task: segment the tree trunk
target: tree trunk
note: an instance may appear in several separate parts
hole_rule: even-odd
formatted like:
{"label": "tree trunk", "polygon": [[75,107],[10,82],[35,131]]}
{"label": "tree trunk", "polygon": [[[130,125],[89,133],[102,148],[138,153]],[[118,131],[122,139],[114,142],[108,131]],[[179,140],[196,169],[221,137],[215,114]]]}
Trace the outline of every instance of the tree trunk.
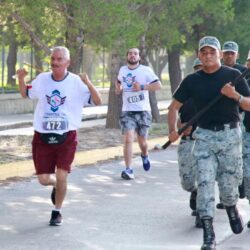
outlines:
{"label": "tree trunk", "polygon": [[[151,109],[152,117],[153,121],[158,122],[160,122],[160,115],[158,107],[157,102],[155,91],[149,91],[149,97]],[[140,50],[141,64],[143,64],[148,66],[149,64],[147,58],[147,51],[146,47],[145,36],[142,36],[140,42],[140,46],[139,48]]]}
{"label": "tree trunk", "polygon": [[[36,75],[42,72],[40,71],[43,71],[43,62],[42,57],[43,59],[42,54],[44,53],[41,53],[41,51],[37,45],[35,43],[34,46],[34,57],[35,61]],[[48,69],[46,68],[45,70],[47,71]]]}
{"label": "tree trunk", "polygon": [[106,128],[120,128],[119,121],[119,117],[121,113],[122,107],[122,95],[117,96],[115,93],[115,84],[120,67],[122,66],[123,60],[122,60],[118,49],[113,49],[111,56],[111,73],[110,71],[111,77],[111,83],[109,92],[108,109],[106,121]]}
{"label": "tree trunk", "polygon": [[7,62],[8,74],[7,81],[9,85],[15,86],[16,82],[16,80],[11,77],[14,75],[15,75],[16,71],[15,67],[17,62],[17,58],[18,44],[16,40],[16,36],[11,27],[10,26],[9,43],[9,50],[7,58]]}
{"label": "tree trunk", "polygon": [[148,55],[149,61],[151,64],[154,70],[154,71],[159,78],[161,80],[162,80],[161,76],[164,68],[168,62],[168,56],[165,50],[153,50],[155,51],[151,51]]}
{"label": "tree trunk", "polygon": [[171,87],[171,92],[174,93],[174,92],[180,83],[182,78],[181,70],[180,65],[180,52],[179,48],[173,48],[172,50],[168,51],[169,63],[169,76]]}

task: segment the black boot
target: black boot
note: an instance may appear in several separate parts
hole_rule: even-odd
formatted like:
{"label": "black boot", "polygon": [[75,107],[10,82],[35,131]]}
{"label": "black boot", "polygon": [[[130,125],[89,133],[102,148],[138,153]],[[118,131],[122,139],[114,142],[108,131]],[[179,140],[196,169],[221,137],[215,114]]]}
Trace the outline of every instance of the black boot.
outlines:
{"label": "black boot", "polygon": [[244,180],[243,180],[241,185],[238,186],[239,196],[240,200],[241,199],[245,198],[246,195],[245,195]]}
{"label": "black boot", "polygon": [[228,215],[231,228],[234,234],[240,234],[243,230],[243,225],[241,216],[240,216],[237,208],[235,204],[234,206],[226,206],[226,210]]}
{"label": "black boot", "polygon": [[196,210],[196,204],[197,190],[196,190],[192,192],[191,191],[190,200],[190,207],[192,210]]}
{"label": "black boot", "polygon": [[201,250],[215,250],[216,248],[215,249],[216,244],[215,239],[215,234],[213,228],[213,219],[210,217],[204,217],[201,219],[203,230],[203,244],[201,248]]}
{"label": "black boot", "polygon": [[201,219],[199,214],[197,211],[195,221],[195,227],[198,228],[203,228],[202,225]]}
{"label": "black boot", "polygon": [[225,209],[225,206],[220,202],[216,204],[216,208],[219,209]]}

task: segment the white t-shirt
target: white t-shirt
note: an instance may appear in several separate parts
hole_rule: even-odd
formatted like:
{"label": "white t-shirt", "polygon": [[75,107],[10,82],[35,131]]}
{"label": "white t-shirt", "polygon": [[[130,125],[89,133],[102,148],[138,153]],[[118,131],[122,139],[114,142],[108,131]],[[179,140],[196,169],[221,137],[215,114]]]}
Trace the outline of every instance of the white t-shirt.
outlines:
{"label": "white t-shirt", "polygon": [[52,72],[46,72],[38,75],[31,83],[31,88],[28,88],[28,95],[30,99],[39,99],[34,114],[34,129],[41,133],[56,133],[61,134],[71,130],[75,130],[80,127],[81,121],[82,108],[87,104],[90,104],[90,92],[86,85],[81,81],[80,77],[75,74],[69,72],[67,76],[61,81],[56,81],[52,79]]}
{"label": "white t-shirt", "polygon": [[149,99],[149,95],[148,91],[144,90],[140,91],[133,91],[132,86],[133,82],[137,82],[141,85],[147,85],[154,82],[159,80],[157,76],[155,74],[150,67],[143,65],[139,65],[137,68],[133,69],[129,69],[127,65],[126,66],[122,66],[119,71],[118,78],[118,79],[122,85],[123,89],[123,95],[122,93],[123,101],[122,111],[151,111],[151,109]]}

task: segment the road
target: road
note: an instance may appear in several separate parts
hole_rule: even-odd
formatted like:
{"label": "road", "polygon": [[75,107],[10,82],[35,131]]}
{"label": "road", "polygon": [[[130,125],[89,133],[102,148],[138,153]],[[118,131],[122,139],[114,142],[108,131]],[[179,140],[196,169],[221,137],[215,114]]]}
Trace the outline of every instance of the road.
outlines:
{"label": "road", "polygon": [[[142,169],[140,156],[134,157],[135,181],[125,181],[120,178],[120,173],[123,168],[123,160],[113,160],[106,163],[100,163],[83,167],[74,167],[72,172],[69,176],[68,191],[63,210],[64,224],[60,227],[52,227],[48,226],[52,205],[49,197],[51,189],[39,185],[35,177],[26,178],[22,180],[1,185],[0,193],[1,199],[0,208],[1,212],[0,233],[0,249],[5,250],[80,250],[199,250],[202,243],[202,230],[194,227],[194,217],[190,216],[189,201],[189,194],[181,189],[179,181],[176,152],[176,146],[172,145],[166,151],[155,151],[151,152],[152,169],[147,173]],[[216,210],[214,224],[218,246],[216,250],[250,250],[249,238],[250,230],[245,227],[241,235],[235,235],[231,232],[225,210]],[[239,206],[245,225],[250,218],[250,209],[247,200],[239,200]]]}

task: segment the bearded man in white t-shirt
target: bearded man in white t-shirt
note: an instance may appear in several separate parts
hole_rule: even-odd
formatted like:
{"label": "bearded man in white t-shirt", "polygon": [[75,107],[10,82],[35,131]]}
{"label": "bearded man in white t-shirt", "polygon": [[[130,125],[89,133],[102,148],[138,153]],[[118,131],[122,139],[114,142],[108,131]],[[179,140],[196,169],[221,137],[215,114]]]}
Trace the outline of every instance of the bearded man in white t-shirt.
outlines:
{"label": "bearded man in white t-shirt", "polygon": [[127,65],[121,67],[119,71],[118,78],[116,84],[116,94],[122,93],[123,106],[122,107],[122,113],[120,117],[120,124],[122,132],[124,136],[124,151],[125,169],[121,172],[121,177],[127,180],[134,179],[134,172],[132,166],[132,158],[133,152],[132,147],[135,133],[136,131],[139,146],[141,150],[141,156],[144,170],[147,171],[150,169],[150,162],[148,154],[147,136],[149,128],[150,128],[152,119],[151,110],[149,99],[149,91],[153,91],[161,89],[161,83],[153,71],[148,66],[140,65],[140,52],[138,48],[130,48],[127,53]]}
{"label": "bearded man in white t-shirt", "polygon": [[[101,97],[99,93],[93,85],[86,74],[77,75],[70,72],[67,69],[70,64],[70,54],[68,49],[59,45],[53,49],[51,53],[51,68],[52,72],[45,72],[38,75],[32,82],[30,86],[26,85],[24,79],[27,74],[26,70],[22,68],[17,71],[20,92],[23,98],[38,99],[34,115],[34,135],[32,143],[32,154],[36,172],[40,184],[53,186],[51,197],[52,202],[55,206],[51,214],[51,218],[49,224],[52,226],[58,226],[62,224],[61,208],[66,194],[67,186],[67,178],[68,174],[71,170],[71,165],[75,155],[77,144],[77,130],[80,126],[83,106],[93,104],[97,105],[101,104]],[[55,173],[55,177],[51,174]]]}

